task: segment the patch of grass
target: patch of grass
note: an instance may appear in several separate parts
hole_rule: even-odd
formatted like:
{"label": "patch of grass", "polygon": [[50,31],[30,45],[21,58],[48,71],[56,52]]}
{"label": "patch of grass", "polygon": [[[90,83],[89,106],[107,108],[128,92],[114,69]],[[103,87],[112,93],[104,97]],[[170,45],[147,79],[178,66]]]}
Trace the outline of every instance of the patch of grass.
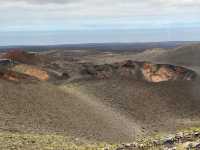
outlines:
{"label": "patch of grass", "polygon": [[58,135],[30,134],[10,133],[1,132],[0,135],[0,149],[3,150],[102,150],[106,148],[110,150],[112,150],[116,149],[117,145],[115,145],[104,143],[96,143],[92,144],[88,143],[81,143],[72,139],[68,137]]}
{"label": "patch of grass", "polygon": [[195,132],[200,132],[200,126],[196,126],[196,127],[187,128],[183,129],[180,129],[177,131],[182,132],[186,132],[190,133]]}

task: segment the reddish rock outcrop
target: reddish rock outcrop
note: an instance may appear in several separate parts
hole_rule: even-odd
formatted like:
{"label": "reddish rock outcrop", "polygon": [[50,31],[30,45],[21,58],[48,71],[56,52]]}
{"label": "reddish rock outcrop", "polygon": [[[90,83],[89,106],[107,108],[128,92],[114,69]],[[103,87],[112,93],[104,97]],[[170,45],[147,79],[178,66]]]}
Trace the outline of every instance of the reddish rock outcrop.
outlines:
{"label": "reddish rock outcrop", "polygon": [[133,77],[139,79],[143,79],[149,82],[155,82],[155,83],[164,81],[175,80],[192,80],[196,78],[197,74],[193,71],[189,69],[182,67],[166,64],[155,64],[148,62],[143,62],[128,60],[119,63],[109,64],[99,65],[95,65],[89,64],[85,65],[83,70],[80,72],[84,75],[87,75],[92,76],[99,79],[103,79],[110,78],[115,76],[128,77]]}
{"label": "reddish rock outcrop", "polygon": [[29,65],[22,64],[18,64],[20,65],[17,65],[11,69],[17,72],[22,73],[26,75],[28,75],[36,78],[42,81],[47,81],[49,78],[49,76],[47,72],[37,67]]}
{"label": "reddish rock outcrop", "polygon": [[147,81],[152,82],[158,82],[172,80],[191,80],[195,78],[196,77],[196,73],[194,71],[187,69],[183,67],[176,66],[165,64],[160,64],[144,63],[142,68],[141,69],[144,77]]}
{"label": "reddish rock outcrop", "polygon": [[33,80],[34,80],[36,79],[32,77],[24,74],[19,73],[9,70],[1,70],[0,73],[0,79],[6,80],[9,81],[13,81],[18,82],[22,80],[30,80],[28,81]]}
{"label": "reddish rock outcrop", "polygon": [[35,64],[40,62],[41,60],[41,58],[35,54],[34,53],[30,53],[20,50],[13,50],[9,51],[6,53],[2,55],[1,54],[1,58],[7,59],[18,62],[22,63],[31,64]]}

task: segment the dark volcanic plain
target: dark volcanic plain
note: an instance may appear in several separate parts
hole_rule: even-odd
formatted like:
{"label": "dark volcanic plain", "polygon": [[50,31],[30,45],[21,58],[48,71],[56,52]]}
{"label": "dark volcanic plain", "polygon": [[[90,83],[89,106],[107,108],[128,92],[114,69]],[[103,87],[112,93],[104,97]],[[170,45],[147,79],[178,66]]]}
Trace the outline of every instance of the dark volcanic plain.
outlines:
{"label": "dark volcanic plain", "polygon": [[[142,50],[141,52],[128,51],[118,52],[108,50],[104,51],[83,49],[77,50],[53,50],[39,52],[32,54],[20,51],[11,52],[7,54],[2,52],[1,57],[14,60],[17,64],[12,64],[8,68],[12,71],[34,77],[30,79],[25,77],[21,79],[17,76],[4,74],[4,68],[1,72],[3,77],[0,81],[0,130],[4,131],[28,133],[57,133],[63,135],[95,141],[108,142],[130,142],[139,137],[163,132],[170,133],[182,128],[200,126],[200,79],[199,81],[200,65],[199,57],[200,55],[200,45],[194,44],[173,48],[158,48]],[[127,60],[175,65],[187,67],[196,73],[195,79],[187,80],[168,80],[161,82],[149,82],[145,80],[143,76],[137,78],[142,74],[137,74],[137,76],[130,74],[123,76],[104,68],[100,69],[101,73],[99,78],[97,70],[93,70],[95,75],[87,74],[83,73],[86,66],[94,68],[99,65],[120,63]],[[26,59],[30,54],[32,59]],[[120,74],[125,70],[121,69]]]}

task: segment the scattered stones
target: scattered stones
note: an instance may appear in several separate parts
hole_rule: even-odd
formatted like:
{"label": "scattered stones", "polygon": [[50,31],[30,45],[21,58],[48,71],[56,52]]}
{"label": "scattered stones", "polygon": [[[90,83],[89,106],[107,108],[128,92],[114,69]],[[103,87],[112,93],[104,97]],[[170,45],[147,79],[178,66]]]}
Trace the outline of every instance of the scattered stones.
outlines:
{"label": "scattered stones", "polygon": [[189,150],[192,149],[200,149],[200,141],[197,141],[193,142],[187,142],[183,144],[185,149]]}
{"label": "scattered stones", "polygon": [[170,144],[168,145],[174,144],[175,140],[176,142],[175,136],[171,135],[166,137],[162,139],[161,140],[163,145],[165,145]]}
{"label": "scattered stones", "polygon": [[144,144],[141,142],[137,143],[137,142],[125,144],[123,144],[118,148],[115,150],[145,150],[157,148],[163,150],[177,150],[178,148],[177,144],[178,145],[187,150],[191,150],[192,149],[196,150],[200,150],[200,132],[195,131],[193,132],[179,132],[174,135],[170,135],[162,138],[156,139],[152,139],[147,142],[144,142]]}

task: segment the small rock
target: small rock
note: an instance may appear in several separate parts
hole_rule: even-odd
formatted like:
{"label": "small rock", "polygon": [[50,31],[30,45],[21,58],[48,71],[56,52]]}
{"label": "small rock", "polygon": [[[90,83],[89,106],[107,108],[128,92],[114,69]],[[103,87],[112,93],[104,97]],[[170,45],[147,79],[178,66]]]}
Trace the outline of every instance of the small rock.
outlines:
{"label": "small rock", "polygon": [[177,139],[183,138],[184,137],[184,133],[182,132],[180,132],[176,134],[175,137]]}
{"label": "small rock", "polygon": [[198,142],[188,142],[184,143],[184,147],[187,149],[199,149],[200,147],[200,141],[196,141]]}
{"label": "small rock", "polygon": [[175,140],[175,136],[174,135],[170,135],[172,136],[169,136],[163,139],[162,142],[163,140],[163,145],[170,144],[174,144]]}
{"label": "small rock", "polygon": [[196,137],[200,137],[200,132],[194,132],[194,136]]}
{"label": "small rock", "polygon": [[198,142],[194,142],[193,144],[193,148],[197,148],[196,149],[198,148],[199,150],[200,146],[200,141]]}
{"label": "small rock", "polygon": [[176,150],[177,148],[176,147],[168,148],[170,147],[166,147],[162,150]]}
{"label": "small rock", "polygon": [[139,144],[138,147],[140,148],[144,148],[144,144]]}
{"label": "small rock", "polygon": [[134,142],[135,143],[131,143],[131,147],[138,147],[138,143]]}
{"label": "small rock", "polygon": [[153,143],[155,146],[160,145],[162,144],[160,140],[153,140]]}

